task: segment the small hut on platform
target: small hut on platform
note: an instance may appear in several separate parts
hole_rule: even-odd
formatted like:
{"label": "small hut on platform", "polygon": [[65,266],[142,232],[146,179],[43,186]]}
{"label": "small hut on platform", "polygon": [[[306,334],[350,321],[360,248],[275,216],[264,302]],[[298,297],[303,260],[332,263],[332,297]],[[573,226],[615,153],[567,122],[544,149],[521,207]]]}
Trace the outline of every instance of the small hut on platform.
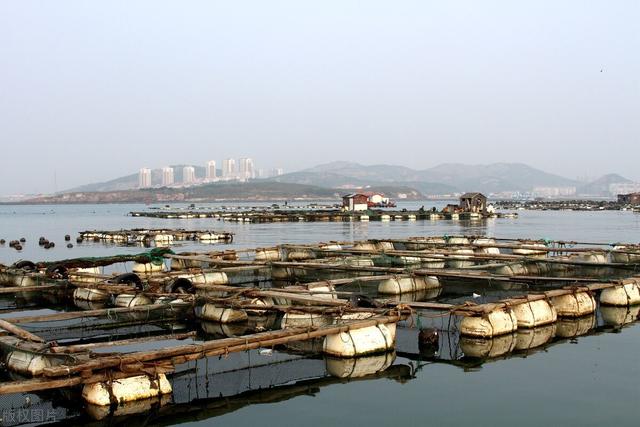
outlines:
{"label": "small hut on platform", "polygon": [[460,207],[463,212],[469,212],[487,214],[487,197],[481,193],[477,192],[464,193],[460,198]]}

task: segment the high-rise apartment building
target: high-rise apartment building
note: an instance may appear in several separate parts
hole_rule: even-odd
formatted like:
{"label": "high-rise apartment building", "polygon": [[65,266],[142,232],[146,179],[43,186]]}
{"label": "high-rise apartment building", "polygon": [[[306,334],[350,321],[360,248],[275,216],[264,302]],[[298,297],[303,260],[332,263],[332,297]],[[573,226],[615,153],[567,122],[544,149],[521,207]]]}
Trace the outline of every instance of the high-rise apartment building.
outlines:
{"label": "high-rise apartment building", "polygon": [[173,185],[174,181],[174,169],[171,167],[164,167],[162,170],[162,186],[168,186]]}
{"label": "high-rise apartment building", "polygon": [[183,181],[182,179],[183,184],[191,184],[195,183],[195,168],[191,166],[185,166],[183,169]]}
{"label": "high-rise apartment building", "polygon": [[151,187],[151,169],[147,168],[141,168],[139,172],[139,188],[147,188]]}
{"label": "high-rise apartment building", "polygon": [[222,165],[222,177],[226,179],[231,179],[236,177],[236,163],[234,159],[224,159]]}
{"label": "high-rise apartment building", "polygon": [[239,161],[239,177],[244,180],[249,179],[254,179],[256,176],[255,168],[253,160],[250,158],[241,158]]}
{"label": "high-rise apartment building", "polygon": [[217,175],[216,167],[216,163],[214,160],[210,160],[207,164],[206,171],[206,180],[209,181],[213,181],[216,179]]}

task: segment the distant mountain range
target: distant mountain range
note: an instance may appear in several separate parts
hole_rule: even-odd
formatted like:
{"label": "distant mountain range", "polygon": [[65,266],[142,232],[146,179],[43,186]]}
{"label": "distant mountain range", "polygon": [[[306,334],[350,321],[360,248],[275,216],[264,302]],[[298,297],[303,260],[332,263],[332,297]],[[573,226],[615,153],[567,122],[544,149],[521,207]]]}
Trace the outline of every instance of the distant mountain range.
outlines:
{"label": "distant mountain range", "polygon": [[485,165],[443,164],[429,169],[417,170],[402,166],[382,165],[366,166],[350,162],[332,162],[301,171],[284,175],[273,179],[280,182],[299,183],[322,186],[342,187],[372,185],[391,183],[411,187],[425,194],[448,194],[473,190],[488,193],[515,191],[525,192],[537,187],[572,187],[580,184],[576,181],[542,171],[520,163],[498,163]]}
{"label": "distant mountain range", "polygon": [[[417,170],[402,166],[390,165],[362,165],[354,162],[336,161],[307,169],[260,181],[304,185],[347,192],[357,188],[375,188],[378,192],[387,187],[390,196],[395,197],[402,193],[413,192],[413,196],[424,195],[444,195],[469,191],[478,191],[490,194],[510,192],[530,192],[536,188],[545,187],[576,187],[578,195],[609,196],[609,185],[613,184],[628,183],[632,181],[616,174],[606,175],[588,184],[546,172],[521,163],[497,163],[482,165],[470,165],[454,163],[444,164],[422,170]],[[100,192],[134,190],[138,185],[138,174],[132,174],[108,181],[80,186],[64,192]],[[153,169],[152,174],[152,185],[159,185],[161,181],[161,169]],[[181,182],[183,165],[174,165],[175,182]],[[204,177],[206,168],[195,166],[196,177]]]}

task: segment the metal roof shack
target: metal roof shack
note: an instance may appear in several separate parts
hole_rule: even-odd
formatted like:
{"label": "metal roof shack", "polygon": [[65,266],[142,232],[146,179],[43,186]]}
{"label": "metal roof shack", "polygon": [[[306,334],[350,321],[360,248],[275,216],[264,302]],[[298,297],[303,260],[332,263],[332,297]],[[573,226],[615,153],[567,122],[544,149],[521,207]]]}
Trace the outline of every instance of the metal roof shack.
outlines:
{"label": "metal roof shack", "polygon": [[460,198],[460,207],[464,212],[487,213],[487,197],[481,193],[477,192],[471,192],[463,194]]}

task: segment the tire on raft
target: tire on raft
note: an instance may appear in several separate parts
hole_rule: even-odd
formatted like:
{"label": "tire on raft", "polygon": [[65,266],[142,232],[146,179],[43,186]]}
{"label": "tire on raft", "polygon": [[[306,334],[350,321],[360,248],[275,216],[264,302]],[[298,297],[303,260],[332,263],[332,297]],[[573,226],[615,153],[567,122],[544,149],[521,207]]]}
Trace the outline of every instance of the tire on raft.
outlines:
{"label": "tire on raft", "polygon": [[194,285],[191,280],[183,277],[178,277],[169,283],[166,290],[170,293],[193,294],[197,291]]}
{"label": "tire on raft", "polygon": [[132,285],[138,290],[143,290],[143,284],[141,278],[137,274],[133,273],[125,273],[117,276],[112,279],[112,283],[117,284],[125,284]]}
{"label": "tire on raft", "polygon": [[32,271],[37,270],[37,268],[36,264],[31,261],[27,260],[20,260],[16,262],[11,266],[17,269],[21,269],[27,271]]}

